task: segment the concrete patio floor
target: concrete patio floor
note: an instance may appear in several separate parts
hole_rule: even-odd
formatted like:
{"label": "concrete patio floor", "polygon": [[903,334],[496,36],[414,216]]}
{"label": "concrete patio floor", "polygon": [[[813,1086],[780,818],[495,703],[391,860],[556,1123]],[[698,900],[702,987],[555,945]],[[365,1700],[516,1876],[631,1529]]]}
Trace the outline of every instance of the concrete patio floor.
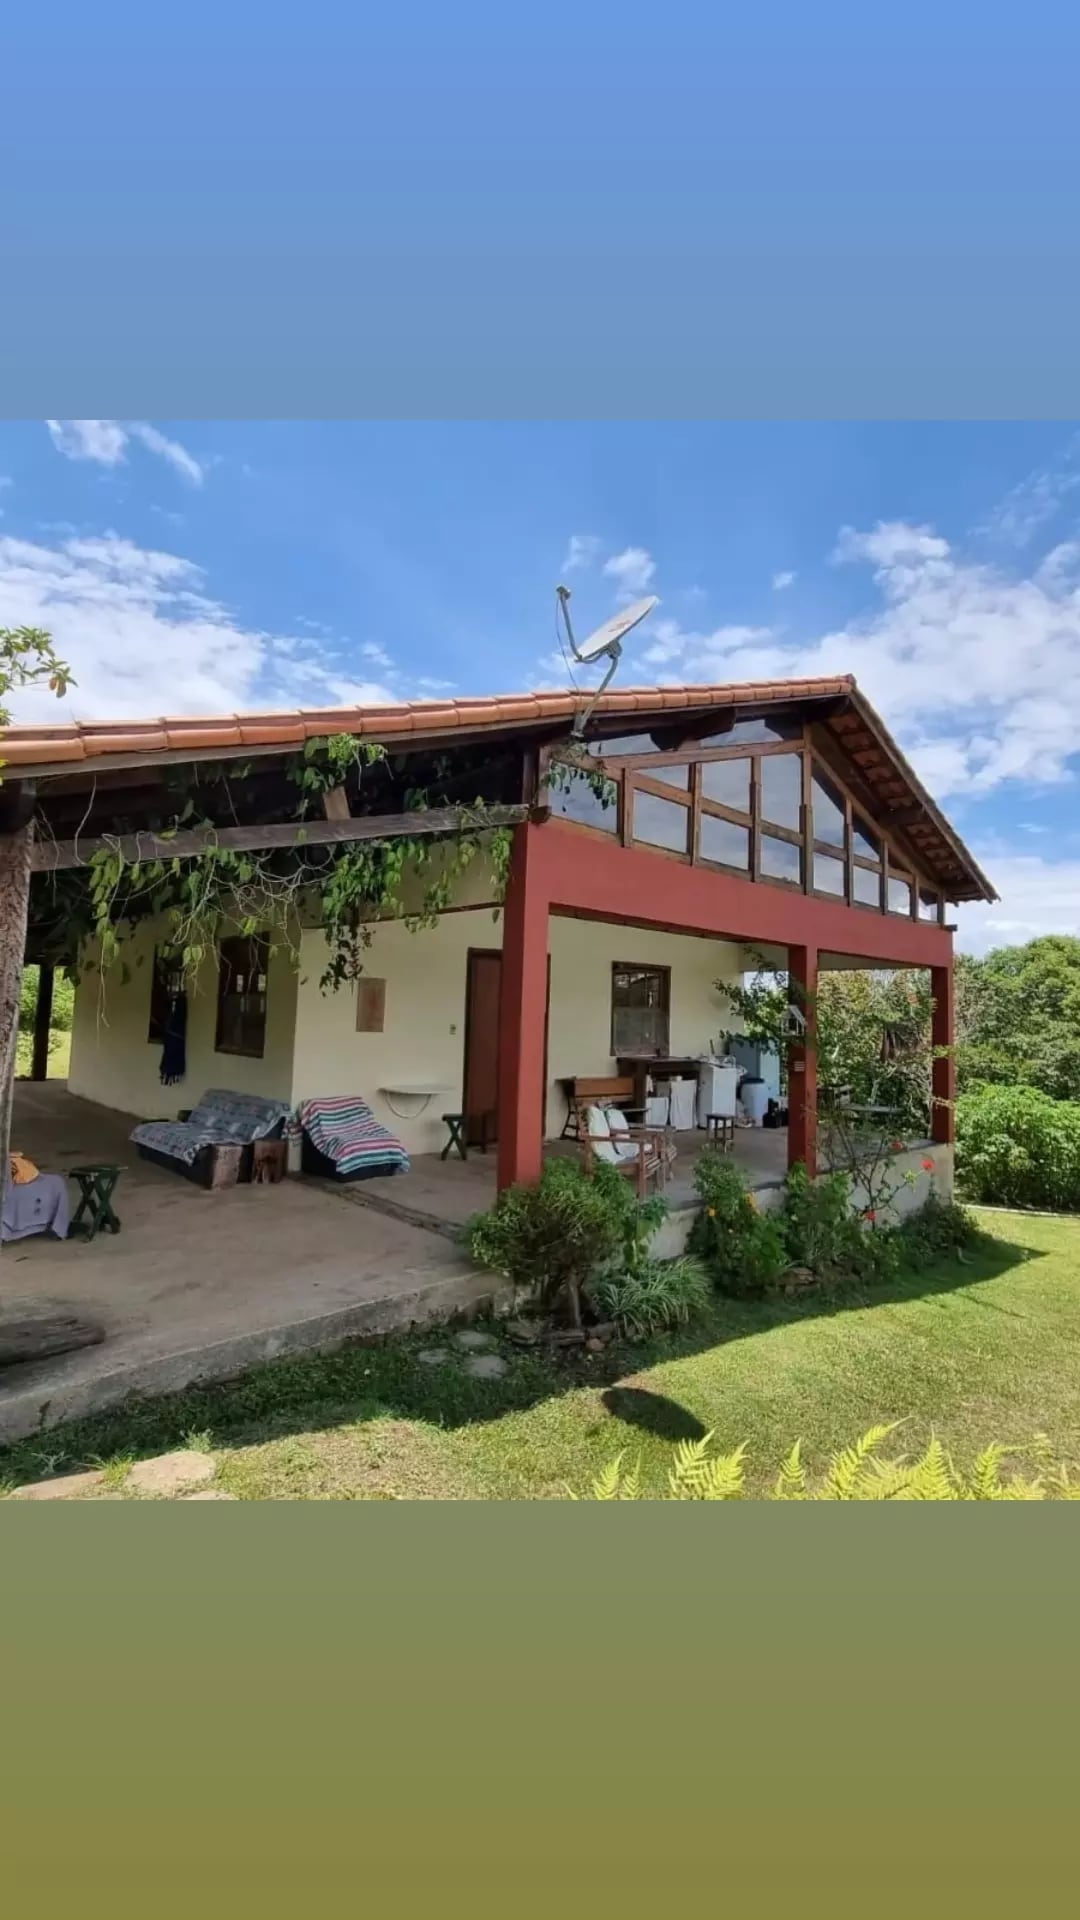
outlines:
{"label": "concrete patio floor", "polygon": [[[496,1153],[471,1149],[465,1162],[455,1154],[443,1161],[439,1155],[415,1156],[410,1174],[359,1182],[351,1192],[358,1203],[380,1209],[385,1206],[400,1218],[424,1219],[433,1226],[458,1227],[474,1214],[491,1206],[496,1195]],[[732,1157],[748,1188],[757,1191],[781,1185],[787,1166],[787,1131],[740,1127],[735,1134]],[[703,1130],[689,1130],[675,1135],[676,1158],[663,1194],[673,1214],[695,1208],[698,1203],[694,1183],[694,1168],[707,1139]],[[549,1142],[545,1149],[546,1156],[577,1156],[581,1151],[576,1142],[569,1140]]]}
{"label": "concrete patio floor", "polygon": [[105,1326],[104,1343],[50,1359],[0,1368],[0,1441],[13,1439],[120,1401],[128,1395],[169,1392],[201,1380],[229,1377],[265,1359],[476,1308],[499,1288],[498,1281],[473,1269],[447,1235],[349,1202],[354,1191],[292,1178],[276,1186],[242,1186],[211,1193],[139,1158],[128,1139],[135,1120],[70,1096],[62,1082],[17,1085],[11,1144],[45,1171],[64,1171],[83,1161],[115,1162],[124,1168],[114,1200],[122,1232],[99,1234],[92,1243],[41,1236],[5,1246],[0,1257],[0,1313],[13,1317],[55,1306]]}

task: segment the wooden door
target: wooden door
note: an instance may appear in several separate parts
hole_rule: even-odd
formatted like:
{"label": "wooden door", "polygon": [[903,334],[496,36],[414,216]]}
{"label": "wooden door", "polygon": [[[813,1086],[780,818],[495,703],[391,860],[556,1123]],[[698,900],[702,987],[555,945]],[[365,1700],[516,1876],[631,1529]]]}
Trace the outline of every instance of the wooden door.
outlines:
{"label": "wooden door", "polygon": [[[502,969],[501,950],[470,949],[468,953],[464,1044],[463,1111],[466,1117],[466,1139],[470,1145],[482,1144],[485,1137],[481,1122],[487,1118],[486,1142],[493,1145],[498,1137],[499,1073],[499,1022]],[[546,1101],[547,1073],[547,1020],[550,997],[550,955],[548,969],[548,1006],[545,1023],[545,1055],[542,1098]]]}

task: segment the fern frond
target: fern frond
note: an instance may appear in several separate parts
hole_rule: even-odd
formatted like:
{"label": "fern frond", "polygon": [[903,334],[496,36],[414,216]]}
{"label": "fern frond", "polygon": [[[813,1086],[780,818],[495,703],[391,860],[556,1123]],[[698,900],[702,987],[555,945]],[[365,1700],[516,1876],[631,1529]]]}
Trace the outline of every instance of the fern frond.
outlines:
{"label": "fern frond", "polygon": [[1007,1455],[1008,1449],[996,1443],[991,1443],[975,1459],[968,1475],[966,1498],[977,1500],[997,1500],[1005,1496],[1000,1471],[1002,1462]]}
{"label": "fern frond", "polygon": [[804,1500],[808,1498],[806,1476],[801,1457],[801,1441],[796,1441],[790,1453],[781,1465],[775,1488],[774,1497],[779,1500]]}
{"label": "fern frond", "polygon": [[947,1454],[940,1440],[935,1436],[930,1441],[923,1455],[914,1463],[910,1497],[922,1500],[957,1500],[960,1496]]}
{"label": "fern frond", "polygon": [[710,1456],[709,1449],[714,1435],[710,1432],[699,1440],[681,1442],[676,1450],[669,1478],[670,1493],[672,1498],[715,1500],[741,1497],[744,1481],[743,1458],[746,1450],[745,1443],[728,1455]]}
{"label": "fern frond", "polygon": [[871,1427],[853,1446],[843,1449],[832,1458],[819,1497],[823,1499],[850,1499],[858,1497],[856,1491],[860,1478],[871,1455],[896,1428],[899,1423],[893,1423]]}
{"label": "fern frond", "polygon": [[596,1500],[616,1500],[622,1497],[622,1490],[624,1477],[622,1464],[624,1456],[621,1452],[604,1466],[594,1480],[592,1484],[590,1497]]}

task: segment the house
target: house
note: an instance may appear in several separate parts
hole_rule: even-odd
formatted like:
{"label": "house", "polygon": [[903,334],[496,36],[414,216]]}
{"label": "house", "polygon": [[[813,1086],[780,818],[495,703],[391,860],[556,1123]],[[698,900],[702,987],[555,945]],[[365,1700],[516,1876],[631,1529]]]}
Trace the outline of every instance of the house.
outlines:
{"label": "house", "polygon": [[[715,988],[765,960],[789,971],[794,989],[811,999],[819,969],[855,965],[931,969],[936,1043],[952,1044],[952,902],[995,898],[992,887],[850,677],[790,682],[609,691],[593,709],[582,742],[572,735],[582,702],[570,692],[215,718],[12,727],[0,741],[6,794],[37,793],[28,958],[80,964],[68,1088],[98,1105],[147,1118],[173,1112],[213,1083],[286,1100],[359,1093],[414,1155],[435,1154],[446,1144],[445,1112],[487,1117],[501,1184],[538,1177],[545,1143],[565,1130],[567,1081],[648,1056],[693,1060],[732,1020]],[[244,913],[206,945],[189,981],[185,1082],[163,1090],[160,1077],[163,1008],[169,985],[168,923],[161,915],[137,918],[106,969],[78,904],[96,848],[119,850],[125,872],[160,861],[166,880],[205,850],[208,843],[273,862],[287,931]],[[362,927],[359,976],[328,992],[319,984],[335,957],[320,918],[318,889],[342,847],[384,847],[404,835],[431,850],[422,873],[406,872],[396,901]],[[815,1166],[817,1093],[812,1031],[794,1049],[787,1159]],[[934,1065],[933,1141],[947,1163],[952,1136],[953,1063],[944,1055]],[[330,739],[337,773],[303,784]],[[317,875],[303,897],[286,879],[299,859]],[[467,865],[453,858],[465,835],[476,855]]]}

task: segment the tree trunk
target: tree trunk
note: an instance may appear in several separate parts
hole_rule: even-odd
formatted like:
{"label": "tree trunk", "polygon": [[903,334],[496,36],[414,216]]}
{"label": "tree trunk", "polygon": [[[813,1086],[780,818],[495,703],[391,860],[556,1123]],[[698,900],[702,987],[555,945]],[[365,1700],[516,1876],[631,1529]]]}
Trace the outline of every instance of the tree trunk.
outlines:
{"label": "tree trunk", "polygon": [[26,944],[33,830],[32,821],[11,834],[0,834],[0,1197],[9,1176],[11,1115],[18,1039],[21,982]]}

